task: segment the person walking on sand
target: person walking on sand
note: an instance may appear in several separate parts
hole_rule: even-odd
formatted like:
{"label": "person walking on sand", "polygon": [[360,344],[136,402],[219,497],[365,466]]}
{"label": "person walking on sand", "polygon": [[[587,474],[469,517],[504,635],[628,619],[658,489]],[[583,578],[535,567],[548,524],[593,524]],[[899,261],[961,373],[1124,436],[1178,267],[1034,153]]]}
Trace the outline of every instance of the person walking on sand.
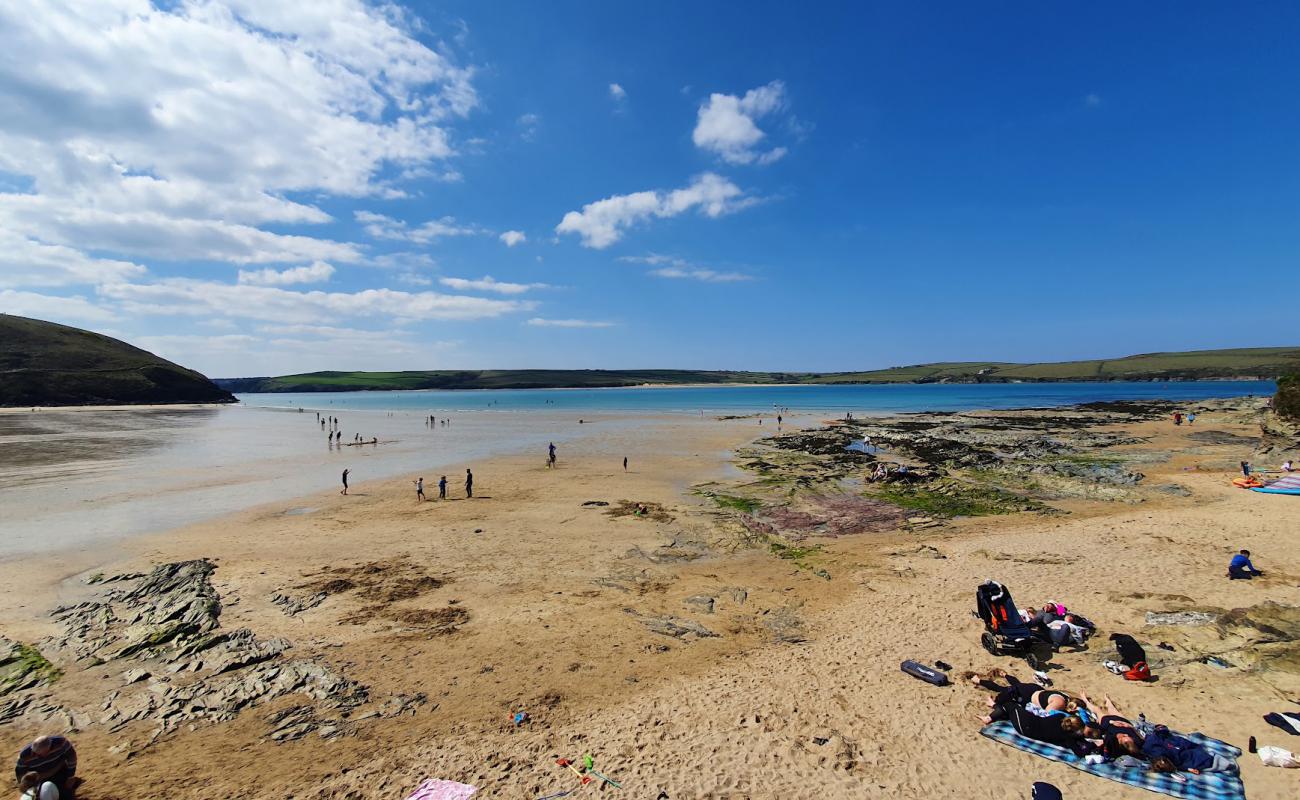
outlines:
{"label": "person walking on sand", "polygon": [[548,446],[548,467],[554,468],[556,463],[556,448],[552,441]]}
{"label": "person walking on sand", "polygon": [[423,484],[424,482],[422,476],[414,482],[415,484],[418,501],[425,501],[425,497]]}
{"label": "person walking on sand", "polygon": [[623,457],[623,471],[626,472],[628,468],[628,459],[625,455],[625,457]]}
{"label": "person walking on sand", "polygon": [[342,487],[341,494],[346,496],[348,493],[348,478],[350,471],[350,469],[345,468],[342,473]]}
{"label": "person walking on sand", "polygon": [[473,475],[471,470],[467,467],[466,472],[465,484],[466,498],[473,498]]}
{"label": "person walking on sand", "polygon": [[448,481],[445,475],[442,475],[438,483],[439,493],[439,500],[446,500],[447,494],[446,495]]}

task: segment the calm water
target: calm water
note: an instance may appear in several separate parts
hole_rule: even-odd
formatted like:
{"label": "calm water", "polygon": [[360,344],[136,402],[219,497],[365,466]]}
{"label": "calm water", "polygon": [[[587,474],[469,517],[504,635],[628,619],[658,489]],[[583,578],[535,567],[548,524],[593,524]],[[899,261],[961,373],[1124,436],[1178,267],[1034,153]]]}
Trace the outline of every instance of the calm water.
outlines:
{"label": "calm water", "polygon": [[1272,394],[1276,388],[1272,381],[1157,382],[1009,384],[841,385],[747,386],[580,389],[432,391],[248,394],[238,396],[248,406],[348,410],[390,410],[442,412],[473,410],[528,411],[544,410],[559,411],[681,413],[755,412],[780,407],[812,411],[852,411],[863,415],[913,411],[1054,406],[1106,400],[1164,399],[1190,401],[1212,398]]}

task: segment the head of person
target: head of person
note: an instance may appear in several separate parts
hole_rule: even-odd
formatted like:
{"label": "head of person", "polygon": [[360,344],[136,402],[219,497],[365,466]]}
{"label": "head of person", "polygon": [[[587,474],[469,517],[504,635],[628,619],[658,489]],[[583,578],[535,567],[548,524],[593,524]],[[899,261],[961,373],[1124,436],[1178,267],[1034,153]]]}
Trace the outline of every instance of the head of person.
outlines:
{"label": "head of person", "polygon": [[1070,698],[1065,702],[1064,710],[1068,713],[1072,715],[1076,714],[1080,707],[1080,701],[1075,698]]}
{"label": "head of person", "polygon": [[1251,554],[1249,550],[1243,549],[1240,552],[1240,554],[1246,557],[1250,557]]}
{"label": "head of person", "polygon": [[1178,771],[1176,766],[1170,758],[1164,756],[1160,756],[1151,761],[1151,771],[1163,773],[1172,773]]}
{"label": "head of person", "polygon": [[1083,735],[1085,738],[1092,739],[1100,739],[1102,736],[1102,731],[1094,725],[1084,725]]}
{"label": "head of person", "polygon": [[1061,729],[1071,736],[1082,737],[1084,734],[1085,727],[1082,721],[1076,716],[1069,716],[1061,721]]}
{"label": "head of person", "polygon": [[53,737],[46,735],[42,735],[33,740],[30,745],[33,754],[39,756],[45,756],[54,751],[56,743]]}
{"label": "head of person", "polygon": [[1126,755],[1142,756],[1141,744],[1136,735],[1124,732],[1119,732],[1112,735],[1111,739],[1107,744],[1107,751],[1115,755]]}

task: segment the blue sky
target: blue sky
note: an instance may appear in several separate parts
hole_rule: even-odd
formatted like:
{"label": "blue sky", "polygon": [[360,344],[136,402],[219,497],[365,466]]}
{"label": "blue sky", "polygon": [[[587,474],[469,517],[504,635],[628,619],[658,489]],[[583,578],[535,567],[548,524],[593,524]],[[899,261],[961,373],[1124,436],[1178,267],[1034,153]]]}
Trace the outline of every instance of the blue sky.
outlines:
{"label": "blue sky", "polygon": [[327,369],[622,367],[849,370],[937,360],[1055,360],[1177,349],[1296,344],[1300,112],[1299,10],[1292,4],[857,4],[416,3],[397,7],[339,0],[294,9],[246,0],[165,4],[118,0],[0,8],[0,143],[0,309],[102,330],[219,377]]}

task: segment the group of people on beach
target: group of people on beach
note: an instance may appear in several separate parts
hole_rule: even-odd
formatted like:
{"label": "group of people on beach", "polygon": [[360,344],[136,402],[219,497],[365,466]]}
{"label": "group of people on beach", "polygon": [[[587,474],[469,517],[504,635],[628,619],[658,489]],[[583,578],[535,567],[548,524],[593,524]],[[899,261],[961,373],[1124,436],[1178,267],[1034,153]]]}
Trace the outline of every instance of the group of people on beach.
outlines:
{"label": "group of people on beach", "polygon": [[1000,669],[995,669],[984,675],[968,674],[969,682],[994,693],[987,701],[989,713],[980,720],[986,725],[1005,719],[1023,736],[1067,749],[1090,760],[1107,761],[1126,767],[1144,767],[1157,772],[1222,773],[1236,774],[1239,769],[1236,763],[1170,731],[1167,727],[1149,723],[1141,714],[1135,722],[1122,714],[1108,695],[1099,706],[1083,692],[1075,694],[1022,681]]}

